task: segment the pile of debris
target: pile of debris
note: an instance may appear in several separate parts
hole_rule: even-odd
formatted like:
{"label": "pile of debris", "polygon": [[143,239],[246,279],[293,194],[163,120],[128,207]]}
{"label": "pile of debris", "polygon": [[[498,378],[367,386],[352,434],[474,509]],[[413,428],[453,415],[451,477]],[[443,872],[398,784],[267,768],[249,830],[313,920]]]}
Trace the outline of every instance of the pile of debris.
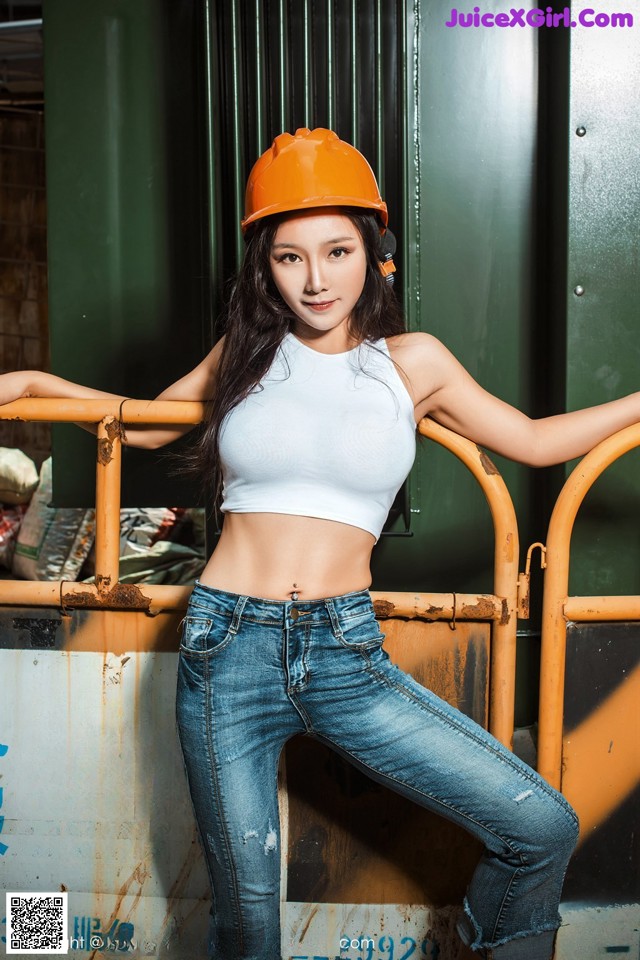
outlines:
{"label": "pile of debris", "polygon": [[[52,495],[51,457],[44,461],[39,474],[34,462],[19,449],[0,447],[0,566],[17,579],[53,581],[92,581],[94,572],[95,510],[80,508],[57,508],[50,506]],[[142,582],[176,584],[191,584],[201,572],[205,563],[205,529],[204,510],[196,508],[161,507],[157,508],[123,508],[120,517],[120,582],[133,583]]]}

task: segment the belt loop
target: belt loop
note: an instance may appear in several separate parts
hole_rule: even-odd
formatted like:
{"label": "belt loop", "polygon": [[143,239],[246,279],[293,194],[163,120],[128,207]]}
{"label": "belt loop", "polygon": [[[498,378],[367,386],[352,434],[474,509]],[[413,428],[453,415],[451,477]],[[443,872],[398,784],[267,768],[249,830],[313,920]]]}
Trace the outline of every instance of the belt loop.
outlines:
{"label": "belt loop", "polygon": [[336,612],[334,602],[332,598],[329,598],[324,601],[331,623],[332,628],[334,635],[337,639],[342,639],[343,635],[338,616]]}
{"label": "belt loop", "polygon": [[234,610],[231,624],[229,628],[229,632],[234,635],[237,634],[240,624],[243,611],[248,600],[248,596],[240,596],[237,601]]}

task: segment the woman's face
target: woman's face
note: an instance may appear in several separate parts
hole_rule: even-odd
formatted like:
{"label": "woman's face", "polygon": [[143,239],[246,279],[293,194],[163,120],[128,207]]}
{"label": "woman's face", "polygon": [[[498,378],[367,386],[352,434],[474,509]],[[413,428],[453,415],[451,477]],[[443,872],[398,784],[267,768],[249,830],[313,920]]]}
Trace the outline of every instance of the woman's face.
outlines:
{"label": "woman's face", "polygon": [[346,330],[347,321],[362,292],[365,282],[367,267],[366,253],[361,236],[354,223],[337,208],[315,208],[292,215],[280,224],[274,237],[270,255],[270,264],[274,281],[283,299],[298,318],[295,330],[303,336],[316,335],[342,327]]}

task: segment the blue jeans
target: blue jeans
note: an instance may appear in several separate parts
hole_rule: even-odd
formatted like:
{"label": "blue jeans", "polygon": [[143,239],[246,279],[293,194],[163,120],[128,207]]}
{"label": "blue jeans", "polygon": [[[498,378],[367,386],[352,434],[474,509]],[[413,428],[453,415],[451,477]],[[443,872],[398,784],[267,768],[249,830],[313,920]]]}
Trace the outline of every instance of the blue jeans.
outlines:
{"label": "blue jeans", "polygon": [[196,583],[183,624],[178,673],[176,715],[188,782],[212,890],[209,954],[212,960],[280,960],[280,838],[277,781],[278,762],[284,743],[296,734],[308,734],[327,744],[374,780],[469,830],[486,848],[470,882],[457,927],[461,939],[482,957],[497,960],[548,960],[552,955],[563,878],[579,832],[576,814],[562,796],[481,727],[400,670],[387,656],[368,590],[321,600],[271,601],[233,594]]}

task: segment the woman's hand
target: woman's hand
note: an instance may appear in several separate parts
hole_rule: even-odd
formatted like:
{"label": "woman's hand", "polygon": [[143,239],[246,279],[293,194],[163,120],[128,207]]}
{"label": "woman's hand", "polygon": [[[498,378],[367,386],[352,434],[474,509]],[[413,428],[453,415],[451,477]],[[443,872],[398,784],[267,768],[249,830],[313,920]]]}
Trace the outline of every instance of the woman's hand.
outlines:
{"label": "woman's hand", "polygon": [[535,420],[484,390],[440,341],[426,333],[411,333],[398,338],[394,357],[410,378],[418,418],[429,415],[445,426],[494,452],[534,467],[550,466],[585,454],[606,437],[640,420],[640,392],[601,405],[554,416]]}

